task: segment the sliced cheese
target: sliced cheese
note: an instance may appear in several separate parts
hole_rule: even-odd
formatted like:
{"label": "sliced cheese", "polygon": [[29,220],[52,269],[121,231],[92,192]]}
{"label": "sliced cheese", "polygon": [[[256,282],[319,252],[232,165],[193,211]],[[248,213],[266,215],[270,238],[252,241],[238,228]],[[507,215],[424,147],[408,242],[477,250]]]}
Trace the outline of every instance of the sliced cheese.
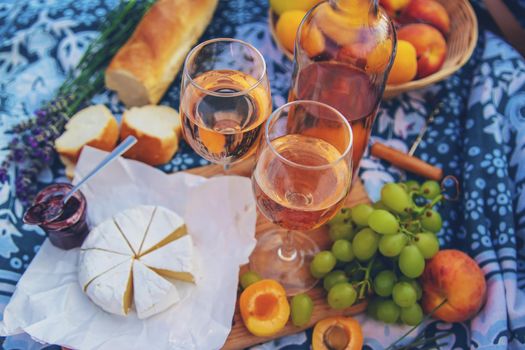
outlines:
{"label": "sliced cheese", "polygon": [[145,236],[155,211],[155,206],[150,206],[143,205],[125,210],[119,213],[114,216],[114,221],[133,251],[135,255],[138,255]]}
{"label": "sliced cheese", "polygon": [[118,265],[94,279],[87,287],[86,293],[92,301],[106,311],[118,315],[127,315],[131,305],[133,289],[133,283],[132,270],[134,259],[130,257],[125,262]]}
{"label": "sliced cheese", "polygon": [[153,269],[160,274],[165,276],[171,278],[188,282],[194,282],[193,269],[193,243],[191,238],[188,234],[171,242],[140,257],[140,259],[144,264]]}
{"label": "sliced cheese", "polygon": [[169,243],[187,234],[186,227],[182,218],[175,213],[163,207],[158,206],[154,213],[143,242],[140,255],[144,255]]}
{"label": "sliced cheese", "polygon": [[133,253],[128,244],[120,232],[112,219],[109,219],[100,224],[91,231],[84,242],[81,248],[83,250],[94,248],[105,250],[120,254],[132,255]]}
{"label": "sliced cheese", "polygon": [[175,285],[159,275],[141,262],[136,260],[133,267],[133,288],[135,307],[139,318],[143,319],[164,311],[171,306],[180,300],[180,298]]}
{"label": "sliced cheese", "polygon": [[128,260],[131,256],[114,253],[104,250],[93,248],[94,249],[82,250],[80,251],[78,264],[79,268],[78,272],[79,282],[83,290],[85,291],[90,283],[100,275],[110,270],[116,266]]}

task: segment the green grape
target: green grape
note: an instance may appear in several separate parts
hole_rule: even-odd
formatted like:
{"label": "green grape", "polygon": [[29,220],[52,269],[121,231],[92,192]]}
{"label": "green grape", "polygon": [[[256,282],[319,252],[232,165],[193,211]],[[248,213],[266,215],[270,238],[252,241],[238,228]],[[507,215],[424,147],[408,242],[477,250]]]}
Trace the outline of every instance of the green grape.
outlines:
{"label": "green grape", "polygon": [[374,203],[373,202],[372,207],[375,209],[377,209],[388,210],[386,211],[390,210],[385,204],[380,201],[378,201]]}
{"label": "green grape", "polygon": [[313,277],[319,279],[324,277],[327,273],[322,272],[318,270],[317,269],[313,264],[310,264],[310,272]]}
{"label": "green grape", "polygon": [[441,194],[441,189],[439,183],[435,181],[427,180],[429,181],[426,181],[422,184],[420,189],[421,195],[427,199],[432,200]]}
{"label": "green grape", "polygon": [[408,180],[410,181],[406,181],[405,184],[409,192],[416,192],[420,190],[420,186],[418,182],[414,180]]}
{"label": "green grape", "polygon": [[437,211],[430,209],[424,212],[420,219],[422,228],[431,232],[436,233],[440,231],[442,227],[442,220],[441,216]]}
{"label": "green grape", "polygon": [[401,320],[406,324],[411,326],[415,326],[419,324],[423,319],[424,315],[423,316],[423,311],[421,307],[418,303],[414,303],[414,304],[410,306],[405,308],[401,308]]}
{"label": "green grape", "polygon": [[345,223],[333,224],[329,226],[329,235],[331,240],[334,241],[341,239],[352,240],[355,234],[353,227],[353,225],[349,222],[350,223]]}
{"label": "green grape", "polygon": [[389,299],[384,299],[386,300],[381,300],[378,304],[377,309],[377,313],[378,319],[386,323],[396,323],[399,318],[400,314],[400,310],[399,306],[395,304],[393,300]]}
{"label": "green grape", "polygon": [[240,278],[240,283],[242,288],[245,289],[250,285],[261,280],[262,278],[260,275],[255,272],[251,271],[250,271],[243,273]]}
{"label": "green grape", "polygon": [[398,233],[393,235],[384,235],[380,238],[379,245],[379,250],[382,255],[386,257],[394,257],[399,255],[404,247],[407,245],[408,239],[406,235],[402,233]]}
{"label": "green grape", "polygon": [[334,268],[336,264],[336,259],[332,252],[328,251],[321,251],[315,255],[310,265],[313,266],[314,270],[322,274],[326,274]]}
{"label": "green grape", "polygon": [[373,257],[377,250],[378,249],[379,235],[369,228],[365,228],[358,232],[354,238],[352,245],[353,251],[355,256],[358,260],[363,261],[368,260]]}
{"label": "green grape", "polygon": [[363,227],[368,226],[368,218],[369,216],[373,211],[374,210],[370,205],[366,204],[359,204],[352,208],[351,213],[352,220],[359,226]]}
{"label": "green grape", "polygon": [[355,261],[346,266],[344,270],[345,273],[348,278],[353,281],[359,281],[364,279],[365,273],[360,267],[360,265]]}
{"label": "green grape", "polygon": [[416,299],[419,301],[422,297],[423,292],[422,289],[421,285],[417,282],[417,280],[409,278],[403,275],[402,274],[399,278],[399,281],[404,282],[406,282],[412,285],[412,286],[416,291]]}
{"label": "green grape", "polygon": [[394,286],[397,280],[395,273],[389,270],[384,270],[379,273],[374,279],[373,284],[374,292],[378,295],[383,297],[387,297],[391,295]]}
{"label": "green grape", "polygon": [[425,261],[423,256],[417,247],[413,245],[408,245],[403,248],[399,257],[399,267],[402,273],[406,276],[412,278],[416,278],[420,276],[423,272],[425,265]]}
{"label": "green grape", "polygon": [[302,293],[304,294],[298,294],[293,297],[290,304],[291,310],[291,314],[292,322],[296,327],[301,327],[309,323],[313,312],[314,305],[312,300],[309,295]]}
{"label": "green grape", "polygon": [[433,257],[439,250],[439,242],[437,238],[433,233],[424,232],[416,234],[415,239],[415,244],[422,254],[425,259],[429,259]]}
{"label": "green grape", "polygon": [[333,243],[331,250],[336,259],[343,262],[349,262],[353,260],[355,256],[354,255],[352,248],[352,246],[350,242],[346,240],[338,240]]}
{"label": "green grape", "polygon": [[367,306],[367,310],[366,310],[368,315],[373,318],[376,319],[378,318],[377,313],[378,307],[380,303],[383,299],[381,298],[376,297],[369,301],[368,305]]}
{"label": "green grape", "polygon": [[331,227],[332,225],[345,224],[350,223],[351,217],[351,210],[348,208],[341,208],[337,213],[328,223]]}
{"label": "green grape", "polygon": [[353,305],[357,298],[357,294],[353,286],[349,283],[339,283],[332,287],[328,293],[327,300],[329,305],[334,309],[343,309],[349,307]]}
{"label": "green grape", "polygon": [[378,209],[373,211],[370,215],[368,219],[368,225],[375,231],[382,234],[394,234],[398,232],[399,228],[399,223],[395,216],[389,212],[385,210]]}
{"label": "green grape", "polygon": [[399,282],[393,287],[392,294],[392,298],[397,305],[401,307],[407,307],[411,306],[416,303],[417,297],[417,293],[413,286],[409,283],[405,282]]}
{"label": "green grape", "polygon": [[398,184],[394,183],[388,183],[383,186],[381,193],[381,202],[385,204],[389,208],[393,211],[398,214],[402,214],[406,215],[413,205],[413,203],[410,198],[410,197],[403,188],[403,187]]}
{"label": "green grape", "polygon": [[324,289],[328,292],[331,288],[337,284],[341,283],[348,282],[348,280],[347,276],[344,271],[338,270],[334,270],[329,273],[324,277],[323,281],[323,285]]}

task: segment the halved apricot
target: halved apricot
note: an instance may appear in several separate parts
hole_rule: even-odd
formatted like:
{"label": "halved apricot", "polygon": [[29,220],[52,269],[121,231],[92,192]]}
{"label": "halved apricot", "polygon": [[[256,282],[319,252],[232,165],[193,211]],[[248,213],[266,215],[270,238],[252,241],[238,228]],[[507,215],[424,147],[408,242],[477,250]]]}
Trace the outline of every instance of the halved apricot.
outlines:
{"label": "halved apricot", "polygon": [[361,328],[357,320],[350,317],[335,316],[320,321],[315,325],[312,338],[312,346],[313,350],[358,350],[362,349],[363,343],[363,337]]}
{"label": "halved apricot", "polygon": [[284,288],[277,281],[267,279],[259,281],[248,286],[242,293],[240,297],[239,304],[242,319],[247,329],[253,334],[257,336],[271,336],[284,328],[289,318],[290,312],[290,308]]}

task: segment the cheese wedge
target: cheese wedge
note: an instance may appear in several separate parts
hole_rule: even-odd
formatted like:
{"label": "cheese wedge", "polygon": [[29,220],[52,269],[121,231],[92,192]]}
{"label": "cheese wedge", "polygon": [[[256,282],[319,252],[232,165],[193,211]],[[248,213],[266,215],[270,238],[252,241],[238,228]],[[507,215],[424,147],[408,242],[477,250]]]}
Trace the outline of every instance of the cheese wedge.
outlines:
{"label": "cheese wedge", "polygon": [[118,254],[107,251],[94,248],[95,249],[81,250],[79,256],[79,260],[78,264],[79,268],[78,273],[80,286],[85,291],[90,283],[99,276],[131,258],[127,255]]}
{"label": "cheese wedge", "polygon": [[186,235],[140,257],[141,261],[147,266],[151,268],[160,274],[165,276],[171,278],[188,282],[194,282],[194,278],[192,274],[193,268],[193,243],[189,235]]}
{"label": "cheese wedge", "polygon": [[132,270],[134,259],[130,257],[125,262],[118,265],[94,279],[87,287],[86,293],[91,300],[107,312],[119,315],[127,315],[131,306],[133,289],[133,282]]}
{"label": "cheese wedge", "polygon": [[143,205],[125,210],[119,213],[114,216],[114,222],[132,249],[135,255],[138,255],[146,233],[153,217],[156,207],[152,206]]}
{"label": "cheese wedge", "polygon": [[105,221],[93,229],[89,234],[83,243],[81,250],[85,250],[95,248],[119,254],[129,255],[133,255],[133,252],[125,239],[118,229],[113,220],[111,219]]}
{"label": "cheese wedge", "polygon": [[164,311],[171,306],[180,300],[180,298],[175,285],[165,279],[138,260],[136,260],[133,267],[133,288],[135,306],[138,318],[143,319]]}
{"label": "cheese wedge", "polygon": [[182,218],[175,213],[163,207],[157,206],[142,245],[140,255],[144,255],[167,244],[172,241],[177,239],[187,234],[186,227]]}

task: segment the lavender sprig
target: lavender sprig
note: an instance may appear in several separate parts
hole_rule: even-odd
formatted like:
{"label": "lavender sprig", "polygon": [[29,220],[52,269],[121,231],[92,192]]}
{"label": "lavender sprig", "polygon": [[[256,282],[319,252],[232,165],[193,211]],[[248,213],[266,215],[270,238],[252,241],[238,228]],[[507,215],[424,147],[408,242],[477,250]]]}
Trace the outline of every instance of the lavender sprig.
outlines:
{"label": "lavender sprig", "polygon": [[9,181],[9,170],[14,167],[14,181],[17,197],[24,202],[29,202],[37,191],[37,178],[41,171],[55,160],[54,141],[62,133],[69,118],[92,99],[94,95],[101,92],[104,87],[104,71],[114,55],[132,34],[136,26],[150,7],[154,4],[154,0],[131,0],[121,2],[119,6],[109,13],[100,30],[100,34],[89,46],[74,70],[59,88],[54,98],[40,109],[29,119],[18,124],[7,132],[13,136],[7,147],[8,154],[0,165],[0,184]]}

